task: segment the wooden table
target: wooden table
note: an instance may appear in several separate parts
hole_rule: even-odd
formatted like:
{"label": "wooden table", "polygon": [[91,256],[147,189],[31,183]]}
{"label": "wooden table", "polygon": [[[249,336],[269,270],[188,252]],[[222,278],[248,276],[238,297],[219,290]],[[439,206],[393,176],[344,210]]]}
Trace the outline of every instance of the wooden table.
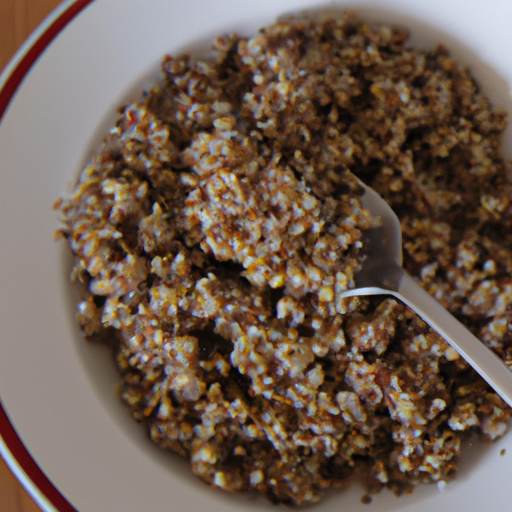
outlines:
{"label": "wooden table", "polygon": [[[61,0],[0,0],[0,69],[3,69],[16,50],[44,18],[59,4]],[[12,474],[0,457],[0,512],[40,512],[40,508],[37,506]]]}

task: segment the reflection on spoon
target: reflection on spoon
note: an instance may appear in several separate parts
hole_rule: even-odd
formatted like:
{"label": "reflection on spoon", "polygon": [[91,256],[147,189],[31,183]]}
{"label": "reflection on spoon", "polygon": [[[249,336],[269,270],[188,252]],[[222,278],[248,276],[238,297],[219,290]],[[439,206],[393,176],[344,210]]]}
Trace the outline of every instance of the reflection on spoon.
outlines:
{"label": "reflection on spoon", "polygon": [[363,206],[367,208],[374,217],[380,217],[382,225],[367,232],[366,251],[367,256],[360,270],[355,275],[356,288],[345,291],[341,296],[376,295],[386,294],[394,296],[412,309],[439,334],[480,374],[508,405],[512,407],[512,373],[501,359],[488,348],[418,284],[402,267],[401,227],[398,219],[391,208],[377,192],[360,182],[365,191],[361,199]]}

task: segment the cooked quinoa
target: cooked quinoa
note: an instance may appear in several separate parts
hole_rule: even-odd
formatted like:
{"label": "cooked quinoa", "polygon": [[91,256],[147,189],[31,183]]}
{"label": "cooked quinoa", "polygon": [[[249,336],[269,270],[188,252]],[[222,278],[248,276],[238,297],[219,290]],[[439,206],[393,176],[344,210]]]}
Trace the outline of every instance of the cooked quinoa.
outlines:
{"label": "cooked quinoa", "polygon": [[121,398],[157,445],[189,458],[193,471],[208,483],[232,491],[255,489],[277,503],[304,504],[319,499],[326,488],[347,486],[354,475],[364,475],[372,490],[388,487],[399,494],[421,482],[436,482],[441,486],[453,475],[464,439],[475,432],[492,441],[506,432],[511,411],[465,361],[409,309],[389,296],[342,298],[364,258],[364,232],[376,223],[362,206],[356,176],[379,191],[401,219],[405,268],[433,295],[506,362],[512,362],[512,195],[499,142],[507,117],[483,96],[468,71],[452,60],[443,46],[424,51],[407,46],[408,31],[388,26],[371,26],[346,13],[322,21],[296,17],[265,28],[251,39],[232,35],[215,39],[210,61],[197,61],[188,56],[163,59],[161,80],[137,102],[123,108],[118,122],[82,173],[74,191],[58,203],[63,234],[76,258],[72,279],[86,284],[87,294],[78,309],[78,321],[86,336],[111,342],[122,379]]}

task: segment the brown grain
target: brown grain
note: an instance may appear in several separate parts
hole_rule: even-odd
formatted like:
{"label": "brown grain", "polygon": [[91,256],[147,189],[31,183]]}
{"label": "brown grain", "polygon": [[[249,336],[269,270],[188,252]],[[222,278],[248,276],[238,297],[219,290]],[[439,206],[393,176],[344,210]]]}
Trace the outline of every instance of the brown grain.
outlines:
{"label": "brown grain", "polygon": [[440,46],[426,51],[409,47],[405,29],[368,25],[348,13],[321,21],[299,17],[266,27],[253,37],[223,36],[214,41],[211,61],[196,61],[187,56],[164,58],[161,80],[137,102],[123,108],[121,116],[83,172],[74,191],[59,203],[62,231],[76,257],[73,277],[89,289],[79,306],[78,321],[86,335],[114,337],[116,357],[123,380],[122,398],[156,443],[190,458],[193,471],[207,482],[230,491],[255,489],[277,502],[300,504],[318,500],[326,488],[348,485],[350,475],[366,473],[373,487],[387,487],[399,493],[423,481],[442,485],[455,473],[462,442],[473,430],[491,441],[506,433],[510,410],[444,341],[404,305],[391,298],[343,298],[364,253],[364,233],[374,222],[360,205],[354,173],[379,191],[396,211],[402,222],[405,266],[439,300],[459,317],[505,360],[511,357],[508,304],[512,295],[512,203],[499,141],[507,115],[484,98],[469,74]]}

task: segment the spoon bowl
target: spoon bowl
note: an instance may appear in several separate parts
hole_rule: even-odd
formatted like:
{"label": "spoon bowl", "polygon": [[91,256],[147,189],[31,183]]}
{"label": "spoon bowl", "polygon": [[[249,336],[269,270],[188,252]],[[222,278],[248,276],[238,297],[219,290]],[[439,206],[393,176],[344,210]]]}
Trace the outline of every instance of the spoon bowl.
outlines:
{"label": "spoon bowl", "polygon": [[344,292],[341,296],[380,295],[391,295],[403,302],[413,310],[457,351],[487,382],[506,403],[512,407],[512,372],[501,359],[488,348],[448,311],[420,286],[402,267],[402,253],[401,228],[399,220],[387,202],[374,190],[360,182],[364,190],[361,200],[363,206],[368,209],[373,216],[381,221],[378,227],[368,230],[365,234],[366,257],[359,271],[354,275],[355,287]]}

